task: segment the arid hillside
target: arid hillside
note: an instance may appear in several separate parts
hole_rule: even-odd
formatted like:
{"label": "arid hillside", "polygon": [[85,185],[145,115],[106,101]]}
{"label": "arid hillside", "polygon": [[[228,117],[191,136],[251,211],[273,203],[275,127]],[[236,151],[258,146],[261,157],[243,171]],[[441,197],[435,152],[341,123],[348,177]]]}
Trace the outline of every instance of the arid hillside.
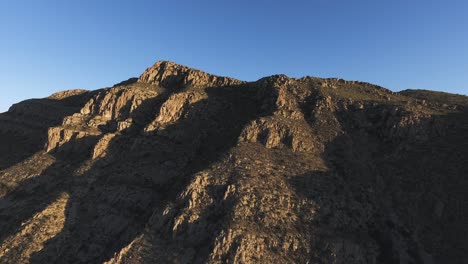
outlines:
{"label": "arid hillside", "polygon": [[308,77],[298,79],[276,75],[249,82],[213,75],[167,61],[159,61],[137,78],[131,78],[112,87],[94,91],[74,90],[56,93],[47,98],[29,100],[13,105],[8,112],[0,114],[0,263],[357,263],[468,263],[468,97],[421,90],[408,90],[398,93],[364,82]]}

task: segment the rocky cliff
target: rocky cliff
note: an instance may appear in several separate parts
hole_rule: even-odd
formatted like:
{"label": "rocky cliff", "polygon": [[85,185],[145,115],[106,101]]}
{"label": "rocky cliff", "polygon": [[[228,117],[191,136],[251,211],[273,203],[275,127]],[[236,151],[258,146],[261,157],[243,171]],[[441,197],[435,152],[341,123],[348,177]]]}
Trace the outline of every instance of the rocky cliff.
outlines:
{"label": "rocky cliff", "polygon": [[362,82],[306,77],[298,79],[276,74],[251,83],[217,76],[162,60],[149,68],[138,78],[133,78],[111,87],[95,91],[76,90],[61,92],[44,99],[29,100],[15,105],[0,117],[0,263],[341,263],[465,263],[468,258],[468,143],[468,97],[414,90],[395,93],[381,87]]}

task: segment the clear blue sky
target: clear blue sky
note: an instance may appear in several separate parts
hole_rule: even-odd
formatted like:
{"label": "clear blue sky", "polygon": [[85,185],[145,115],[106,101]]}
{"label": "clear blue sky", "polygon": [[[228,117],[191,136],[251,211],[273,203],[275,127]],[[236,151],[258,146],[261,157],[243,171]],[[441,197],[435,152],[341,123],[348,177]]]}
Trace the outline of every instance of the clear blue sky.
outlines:
{"label": "clear blue sky", "polygon": [[137,76],[157,60],[169,60],[217,74],[230,76],[245,80],[255,80],[264,76],[281,73],[294,77],[308,75],[322,77],[334,77],[372,82],[396,91],[408,88],[420,88],[468,94],[468,0],[396,0],[388,1],[370,0],[246,1],[242,0],[192,1],[119,1],[79,0],[75,1],[51,0],[5,0],[0,2],[0,112],[4,111],[13,103],[27,98],[44,97],[56,91],[75,88],[94,89],[109,86],[130,77]]}

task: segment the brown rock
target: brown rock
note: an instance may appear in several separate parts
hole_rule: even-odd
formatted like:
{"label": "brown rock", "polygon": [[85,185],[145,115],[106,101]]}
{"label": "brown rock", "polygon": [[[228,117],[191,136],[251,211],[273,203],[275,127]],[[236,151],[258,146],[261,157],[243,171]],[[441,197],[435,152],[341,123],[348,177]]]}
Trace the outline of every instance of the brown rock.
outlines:
{"label": "brown rock", "polygon": [[163,60],[149,68],[140,76],[97,91],[74,90],[57,93],[47,98],[30,100],[12,106],[8,112],[0,115],[0,263],[347,263],[463,263],[468,253],[466,195],[468,117],[466,110],[467,97],[413,90],[398,93],[364,82],[308,77],[296,79],[281,75],[266,77],[254,82],[245,82],[213,75]]}

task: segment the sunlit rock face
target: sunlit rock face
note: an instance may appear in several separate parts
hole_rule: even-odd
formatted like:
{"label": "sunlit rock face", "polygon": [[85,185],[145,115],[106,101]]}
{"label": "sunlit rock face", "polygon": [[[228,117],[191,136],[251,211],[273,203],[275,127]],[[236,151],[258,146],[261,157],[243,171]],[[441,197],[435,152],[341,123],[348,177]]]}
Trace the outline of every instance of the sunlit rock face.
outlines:
{"label": "sunlit rock face", "polygon": [[307,77],[297,79],[282,75],[268,76],[252,83],[213,75],[168,61],[161,61],[146,70],[141,76],[96,91],[72,90],[57,93],[47,98],[28,100],[12,106],[8,112],[0,115],[0,263],[335,263],[464,263],[468,256],[468,208],[466,204],[468,184],[468,97],[425,91],[411,90],[395,93],[384,88],[363,82]]}
{"label": "sunlit rock face", "polygon": [[206,73],[202,71],[179,65],[169,61],[160,61],[149,68],[139,77],[138,82],[143,83],[147,83],[156,85],[160,87],[172,89],[181,89],[190,87],[195,88],[218,87],[240,84],[244,82],[231,78],[217,76]]}

